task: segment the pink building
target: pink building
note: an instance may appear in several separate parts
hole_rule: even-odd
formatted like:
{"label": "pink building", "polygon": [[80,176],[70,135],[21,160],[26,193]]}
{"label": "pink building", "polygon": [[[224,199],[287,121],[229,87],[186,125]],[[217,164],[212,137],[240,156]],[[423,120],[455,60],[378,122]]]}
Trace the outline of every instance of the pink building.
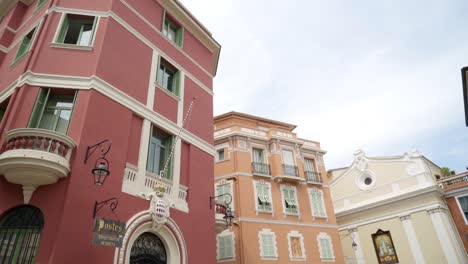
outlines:
{"label": "pink building", "polygon": [[[214,214],[208,202],[213,193],[213,79],[216,73],[220,47],[211,34],[188,10],[175,0],[2,0],[0,4],[0,130],[0,263],[216,263],[216,255]],[[97,226],[113,235],[121,234],[121,247],[97,245],[95,230],[95,220],[104,219],[106,224]],[[117,222],[125,222],[124,230]]]}

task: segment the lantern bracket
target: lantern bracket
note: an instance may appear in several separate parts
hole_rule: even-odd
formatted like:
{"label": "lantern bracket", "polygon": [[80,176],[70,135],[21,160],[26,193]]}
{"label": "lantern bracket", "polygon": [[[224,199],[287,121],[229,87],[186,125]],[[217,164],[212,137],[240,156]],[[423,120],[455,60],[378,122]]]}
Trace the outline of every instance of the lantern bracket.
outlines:
{"label": "lantern bracket", "polygon": [[109,207],[113,213],[116,208],[117,208],[119,202],[117,198],[111,198],[104,201],[99,202],[95,201],[95,204],[93,212],[93,218],[95,218],[97,213],[106,205],[109,204]]}
{"label": "lantern bracket", "polygon": [[[90,146],[87,147],[87,149],[84,162],[86,164],[88,160],[92,155],[95,151],[96,149],[100,148],[100,153],[102,158],[103,157],[104,158],[106,154],[110,151],[112,144],[110,140],[106,139],[102,141],[97,143],[97,144]],[[109,145],[107,147],[103,144],[106,143]]]}

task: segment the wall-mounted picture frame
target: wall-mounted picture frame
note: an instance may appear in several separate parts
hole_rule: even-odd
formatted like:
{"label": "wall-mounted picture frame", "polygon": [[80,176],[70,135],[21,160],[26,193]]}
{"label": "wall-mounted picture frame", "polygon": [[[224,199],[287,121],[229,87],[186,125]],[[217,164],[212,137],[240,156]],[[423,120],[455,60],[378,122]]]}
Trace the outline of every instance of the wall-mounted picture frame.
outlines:
{"label": "wall-mounted picture frame", "polygon": [[376,233],[372,234],[372,240],[374,245],[375,251],[379,264],[388,264],[399,263],[397,254],[394,245],[390,232],[391,231],[384,231],[379,229]]}

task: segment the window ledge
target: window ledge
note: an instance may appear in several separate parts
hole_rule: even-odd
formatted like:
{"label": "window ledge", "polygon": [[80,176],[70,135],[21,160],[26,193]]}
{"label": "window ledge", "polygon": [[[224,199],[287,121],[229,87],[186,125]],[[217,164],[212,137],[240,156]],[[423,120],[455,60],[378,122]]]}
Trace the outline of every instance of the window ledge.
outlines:
{"label": "window ledge", "polygon": [[271,211],[257,210],[259,209],[256,210],[257,214],[263,213],[261,214],[273,214],[273,213],[272,209]]}
{"label": "window ledge", "polygon": [[180,101],[180,97],[176,95],[168,90],[162,87],[156,82],[156,87],[160,90],[161,90],[168,95],[174,98],[175,100]]}
{"label": "window ledge", "polygon": [[291,216],[300,217],[300,214],[298,213],[286,213],[285,211],[284,215],[287,216]]}
{"label": "window ledge", "polygon": [[324,262],[335,262],[335,258],[321,258],[321,261]]}
{"label": "window ledge", "polygon": [[253,172],[252,174],[255,176],[257,176],[271,179],[273,177],[271,175],[259,173]]}
{"label": "window ledge", "polygon": [[58,43],[53,42],[50,46],[54,48],[59,48],[70,49],[79,50],[92,51],[93,49],[93,47],[91,46],[85,46],[70,44]]}
{"label": "window ledge", "polygon": [[9,67],[11,68],[15,66],[23,60],[31,51],[32,50],[30,50],[26,52],[19,57],[14,60]]}
{"label": "window ledge", "polygon": [[235,261],[237,259],[233,258],[225,258],[221,259],[217,259],[217,261],[218,263],[227,262]]}
{"label": "window ledge", "polygon": [[230,159],[225,159],[223,160],[216,160],[215,163],[220,163],[228,161],[230,161]]}
{"label": "window ledge", "polygon": [[291,261],[306,261],[306,258],[304,257],[300,258],[290,258]]}
{"label": "window ledge", "polygon": [[325,219],[329,218],[325,215],[326,216],[321,216],[313,215],[314,218]]}
{"label": "window ledge", "polygon": [[271,260],[274,261],[279,259],[275,256],[276,257],[273,257],[261,256],[261,260]]}

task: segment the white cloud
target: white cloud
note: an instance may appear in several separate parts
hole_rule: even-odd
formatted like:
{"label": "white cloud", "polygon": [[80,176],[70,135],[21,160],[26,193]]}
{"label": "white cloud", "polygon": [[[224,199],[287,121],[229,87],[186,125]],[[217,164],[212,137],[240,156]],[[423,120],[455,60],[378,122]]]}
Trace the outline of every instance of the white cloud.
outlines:
{"label": "white cloud", "polygon": [[[360,147],[378,155],[399,154],[410,149],[417,143],[427,146],[441,143],[434,143],[430,134],[463,122],[461,91],[460,68],[468,64],[468,35],[465,28],[468,18],[462,10],[466,10],[468,3],[453,1],[419,1],[411,2],[400,0],[387,2],[377,1],[268,1],[264,0],[256,1],[187,0],[182,2],[206,25],[223,47],[217,76],[215,80],[215,115],[233,110],[296,124],[299,136],[319,141],[328,152],[326,159],[328,168],[349,164],[354,150]],[[460,153],[459,148],[453,148],[452,153]],[[468,147],[464,141],[462,145]]]}

